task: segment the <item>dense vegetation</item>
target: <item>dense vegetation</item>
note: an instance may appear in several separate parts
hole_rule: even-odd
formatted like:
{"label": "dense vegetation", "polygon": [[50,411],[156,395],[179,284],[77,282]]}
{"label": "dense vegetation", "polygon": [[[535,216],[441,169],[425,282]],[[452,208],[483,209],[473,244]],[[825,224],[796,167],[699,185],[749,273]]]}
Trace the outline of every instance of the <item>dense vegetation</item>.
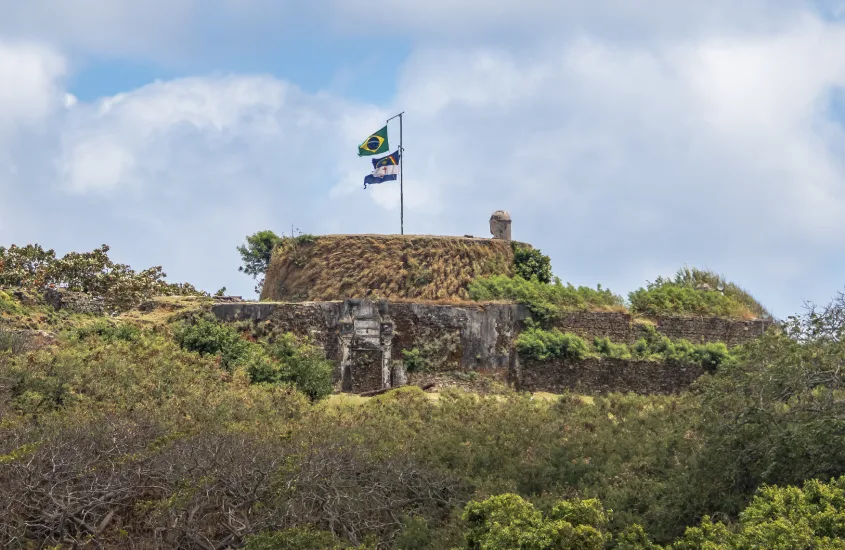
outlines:
{"label": "dense vegetation", "polygon": [[770,314],[749,293],[714,272],[686,267],[679,270],[673,278],[658,277],[654,282],[649,282],[646,287],[633,291],[628,295],[632,312],[647,315],[673,314],[688,315],[702,315],[746,319],[764,317]]}
{"label": "dense vegetation", "polygon": [[37,244],[21,247],[12,245],[8,248],[0,246],[0,288],[8,287],[38,292],[46,286],[62,287],[72,291],[83,292],[102,299],[106,308],[112,311],[124,311],[154,296],[169,295],[205,295],[189,284],[174,284],[165,282],[166,275],[158,265],[137,273],[127,265],[114,263],[108,256],[109,247],[105,245],[90,252],[83,253],[71,252],[58,259],[52,249],[46,250]]}
{"label": "dense vegetation", "polygon": [[535,249],[515,247],[515,276],[500,275],[478,278],[472,281],[468,288],[470,298],[477,301],[491,301],[506,300],[527,305],[535,322],[549,325],[566,313],[572,311],[626,311],[643,316],[675,315],[708,316],[741,319],[750,319],[769,316],[768,312],[744,290],[713,272],[696,269],[683,268],[671,279],[658,278],[644,287],[629,293],[627,305],[621,297],[598,285],[596,289],[568,284],[564,285],[559,278],[552,276],[548,258]]}
{"label": "dense vegetation", "polygon": [[514,252],[514,259],[513,259],[515,275],[527,280],[531,280],[536,279],[538,282],[547,284],[552,281],[552,272],[550,258],[537,249],[514,242],[512,244]]}
{"label": "dense vegetation", "polygon": [[541,361],[552,359],[571,359],[578,360],[590,357],[601,357],[619,359],[638,359],[670,362],[685,365],[695,364],[704,366],[707,370],[714,370],[732,360],[734,356],[724,343],[718,342],[695,344],[683,339],[673,340],[659,334],[651,325],[642,326],[643,335],[632,347],[622,343],[616,343],[607,338],[596,338],[589,342],[575,334],[562,332],[556,329],[548,330],[533,326],[522,332],[516,339],[517,350],[522,357]]}
{"label": "dense vegetation", "polygon": [[[417,388],[404,388],[370,399],[308,399],[308,383],[296,377],[301,365],[314,359],[303,343],[280,334],[259,343],[196,314],[146,329],[120,321],[81,319],[53,343],[20,345],[0,336],[0,545],[7,547],[48,546],[215,548],[244,546],[253,549],[304,548],[623,548],[837,548],[842,547],[845,384],[839,368],[845,358],[845,300],[839,298],[828,307],[788,320],[783,331],[773,331],[740,350],[699,381],[692,392],[675,397],[620,395],[588,398],[570,394],[544,399],[507,391],[486,397],[454,390],[441,392],[436,400]],[[21,311],[29,307],[7,294],[4,307]]]}
{"label": "dense vegetation", "polygon": [[551,284],[543,283],[536,279],[528,280],[521,277],[493,276],[474,280],[469,287],[469,294],[472,299],[478,301],[486,301],[509,300],[524,304],[528,307],[535,321],[545,323],[552,321],[568,311],[579,310],[624,310],[623,298],[600,286],[595,289],[582,286],[577,288],[570,284],[565,285],[556,277]]}

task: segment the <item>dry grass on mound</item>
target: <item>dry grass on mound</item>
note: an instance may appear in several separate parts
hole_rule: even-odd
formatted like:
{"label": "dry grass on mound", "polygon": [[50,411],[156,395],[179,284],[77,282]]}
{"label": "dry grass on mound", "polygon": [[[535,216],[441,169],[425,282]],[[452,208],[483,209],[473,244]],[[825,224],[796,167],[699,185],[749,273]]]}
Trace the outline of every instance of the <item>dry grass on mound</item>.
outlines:
{"label": "dry grass on mound", "polygon": [[499,240],[452,237],[381,235],[338,235],[320,237],[309,243],[291,243],[275,251],[266,276],[262,299],[283,301],[336,300],[354,297],[381,298],[395,300],[407,299],[445,301],[468,300],[467,286],[474,278],[492,275],[512,275],[513,252],[509,242]]}

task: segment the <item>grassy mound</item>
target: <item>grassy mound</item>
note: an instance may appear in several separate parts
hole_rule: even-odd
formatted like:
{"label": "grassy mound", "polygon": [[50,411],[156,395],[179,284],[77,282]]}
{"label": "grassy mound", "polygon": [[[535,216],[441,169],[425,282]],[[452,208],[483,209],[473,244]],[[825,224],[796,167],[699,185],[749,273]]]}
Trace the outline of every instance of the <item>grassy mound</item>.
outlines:
{"label": "grassy mound", "polygon": [[469,299],[468,286],[475,278],[496,275],[513,275],[513,251],[510,242],[500,240],[460,237],[380,235],[334,235],[291,239],[275,250],[267,272],[261,299],[278,301],[335,300],[353,297],[381,298],[394,300],[409,299],[456,301]]}
{"label": "grassy mound", "polygon": [[631,292],[629,298],[632,312],[647,315],[688,315],[711,316],[742,319],[752,319],[770,316],[769,312],[745,290],[716,273],[711,271],[684,267],[677,272],[674,278],[659,277],[645,287]]}

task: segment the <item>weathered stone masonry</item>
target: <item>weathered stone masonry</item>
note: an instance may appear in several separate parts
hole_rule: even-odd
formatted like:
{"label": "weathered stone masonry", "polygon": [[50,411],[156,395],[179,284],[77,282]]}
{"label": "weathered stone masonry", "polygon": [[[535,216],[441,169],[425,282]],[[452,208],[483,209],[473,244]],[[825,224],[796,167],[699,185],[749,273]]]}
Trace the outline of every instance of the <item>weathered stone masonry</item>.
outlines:
{"label": "weathered stone masonry", "polygon": [[[555,391],[562,388],[585,387],[594,391],[630,391],[668,393],[681,390],[701,374],[700,369],[636,361],[589,360],[573,363],[519,364],[514,349],[514,342],[529,314],[524,306],[512,304],[476,304],[446,305],[349,299],[345,301],[289,303],[246,302],[215,304],[212,311],[220,320],[229,322],[247,320],[267,323],[275,330],[310,336],[325,349],[327,357],[337,364],[336,377],[343,391],[358,393],[403,385],[406,377],[402,363],[402,351],[442,342],[449,343],[437,349],[442,370],[467,371],[490,370],[501,373],[500,377],[524,389]],[[695,342],[723,341],[732,346],[758,337],[771,322],[765,321],[742,321],[664,317],[656,319],[655,328],[661,333],[672,338],[685,338]],[[556,324],[558,329],[587,337],[606,336],[617,342],[633,343],[643,334],[644,328],[625,313],[601,313],[579,312],[567,315]]]}

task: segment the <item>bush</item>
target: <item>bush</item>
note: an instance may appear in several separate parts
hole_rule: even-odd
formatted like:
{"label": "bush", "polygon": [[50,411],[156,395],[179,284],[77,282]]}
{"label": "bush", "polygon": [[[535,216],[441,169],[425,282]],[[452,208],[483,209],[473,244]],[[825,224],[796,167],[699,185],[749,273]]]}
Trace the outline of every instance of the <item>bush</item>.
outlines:
{"label": "bush", "polygon": [[410,350],[402,350],[404,364],[407,372],[420,372],[427,371],[429,367],[429,363],[418,348],[414,348]]}
{"label": "bush", "polygon": [[12,355],[17,355],[25,352],[31,348],[31,337],[24,333],[7,329],[0,325],[0,356],[4,353],[8,353]]}
{"label": "bush", "polygon": [[550,258],[537,249],[520,245],[514,242],[512,245],[514,254],[514,269],[516,275],[528,281],[535,280],[541,283],[547,284],[551,282],[552,276]]}
{"label": "bush", "polygon": [[267,346],[269,356],[276,360],[280,366],[277,372],[277,379],[268,381],[291,383],[313,400],[319,400],[331,394],[333,390],[334,367],[331,361],[326,360],[322,350],[307,342],[299,340],[293,335],[288,333]]}
{"label": "bush", "polygon": [[765,309],[745,291],[736,285],[726,281],[723,277],[708,271],[682,268],[672,280],[659,277],[653,282],[649,282],[646,287],[635,290],[628,295],[632,312],[653,316],[660,315],[697,315],[744,319],[750,319],[769,315]]}
{"label": "bush", "polygon": [[588,356],[590,352],[587,342],[576,334],[564,333],[556,329],[548,331],[532,327],[522,332],[516,339],[516,349],[522,357],[543,361],[556,358],[579,360]]}
{"label": "bush", "polygon": [[196,318],[192,322],[188,322],[176,327],[174,331],[175,340],[184,349],[204,355],[219,356],[221,360],[221,367],[230,372],[235,366],[244,362],[250,356],[250,343],[242,338],[240,334],[230,326],[205,318]]}
{"label": "bush", "polygon": [[633,357],[643,359],[668,361],[684,365],[695,364],[700,365],[710,372],[714,372],[722,366],[727,364],[735,359],[734,355],[723,342],[713,342],[702,344],[694,344],[685,339],[673,340],[658,333],[654,327],[648,326],[644,328],[646,335],[635,343],[632,353]]}
{"label": "bush", "polygon": [[530,326],[516,338],[516,348],[521,357],[542,361],[559,358],[563,358],[579,360],[592,356],[617,359],[640,359],[671,362],[681,365],[700,365],[710,372],[714,372],[722,366],[736,360],[735,356],[724,343],[693,344],[686,340],[672,340],[658,333],[654,327],[646,327],[646,335],[637,341],[632,350],[626,343],[615,343],[606,337],[595,337],[591,346],[580,336],[570,333],[563,333],[557,329],[547,330],[534,326]]}
{"label": "bush", "polygon": [[629,359],[631,355],[629,348],[625,343],[614,343],[607,337],[596,337],[593,344],[596,352],[603,357],[621,359]]}
{"label": "bush", "polygon": [[548,516],[544,516],[533,504],[514,494],[502,494],[477,502],[468,503],[461,518],[467,525],[466,535],[467,548],[480,550],[493,549],[549,550],[567,548],[575,548],[583,550],[603,550],[611,538],[604,530],[607,525],[607,517],[599,501],[593,500],[559,502]]}
{"label": "bush", "polygon": [[268,532],[247,537],[243,549],[248,550],[341,550],[351,548],[338,539],[330,532],[316,530],[310,527],[299,527],[273,532]]}
{"label": "bush", "polygon": [[95,336],[109,342],[116,341],[123,341],[130,342],[137,341],[141,335],[141,331],[138,327],[124,323],[114,323],[101,319],[87,325],[72,330],[70,334],[71,339],[85,340]]}
{"label": "bush", "polygon": [[325,397],[333,391],[333,365],[325,359],[320,349],[306,342],[301,342],[293,334],[285,334],[271,344],[246,341],[232,326],[210,319],[201,317],[177,327],[174,331],[174,337],[182,348],[206,356],[219,356],[221,367],[229,372],[241,366],[246,371],[252,383],[291,384],[315,401]]}
{"label": "bush", "polygon": [[570,284],[563,285],[557,277],[552,284],[541,283],[537,280],[527,280],[521,277],[493,276],[474,280],[468,288],[471,299],[478,301],[489,301],[504,300],[513,301],[526,305],[531,312],[535,322],[548,323],[567,311],[580,310],[603,310],[624,308],[622,298],[603,288],[599,285],[594,289],[587,287],[576,287]]}

